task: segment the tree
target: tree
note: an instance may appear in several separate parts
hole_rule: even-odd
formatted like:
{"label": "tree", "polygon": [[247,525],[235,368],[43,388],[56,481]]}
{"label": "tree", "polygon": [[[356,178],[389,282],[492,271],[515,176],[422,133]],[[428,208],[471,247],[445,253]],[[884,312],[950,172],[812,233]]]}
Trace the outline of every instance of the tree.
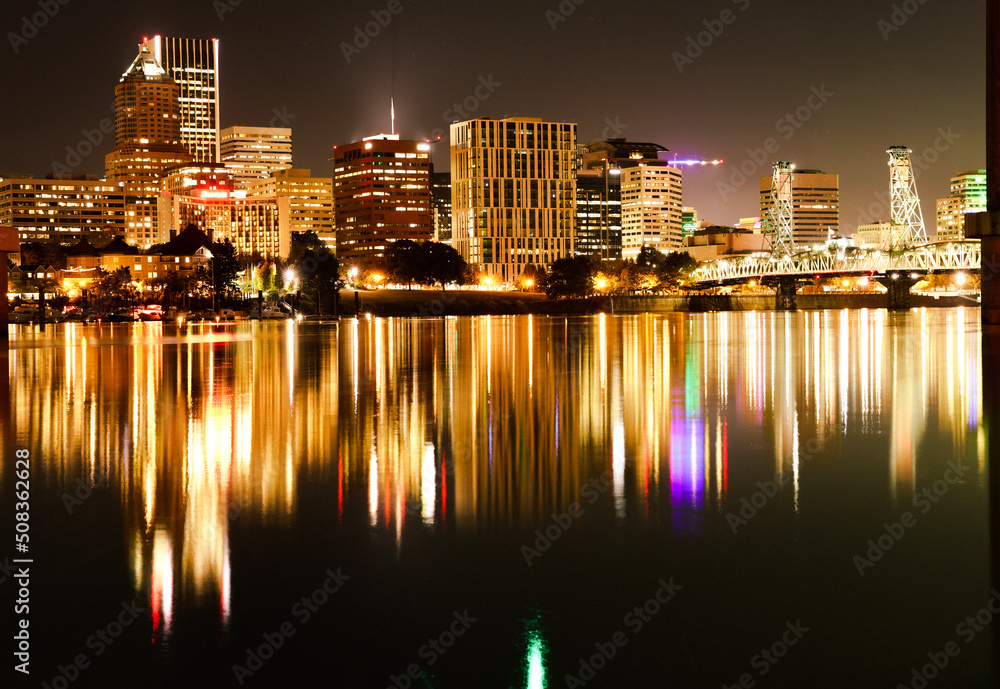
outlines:
{"label": "tree", "polygon": [[42,265],[46,266],[51,265],[58,268],[65,268],[66,264],[65,249],[59,244],[43,242],[27,242],[20,245],[21,265]]}
{"label": "tree", "polygon": [[316,244],[306,247],[299,256],[299,260],[293,266],[303,293],[312,298],[317,306],[317,311],[321,310],[319,306],[325,295],[334,294],[335,299],[344,285],[339,275],[339,262],[337,257],[319,240]]}
{"label": "tree", "polygon": [[128,268],[123,266],[113,271],[106,271],[98,268],[98,275],[93,284],[92,293],[94,300],[106,309],[111,309],[135,305],[138,301],[138,294],[132,283],[131,273]]}
{"label": "tree", "polygon": [[425,283],[430,280],[422,265],[425,255],[419,244],[411,240],[402,239],[391,243],[387,248],[383,258],[384,267],[390,279],[398,283],[406,283],[408,290],[413,282]]}
{"label": "tree", "polygon": [[420,247],[423,256],[421,262],[423,269],[419,271],[419,282],[440,283],[443,292],[447,283],[452,282],[460,283],[464,281],[467,270],[467,264],[458,251],[449,245],[437,242],[424,242]]}
{"label": "tree", "polygon": [[664,260],[660,265],[657,271],[657,276],[659,280],[661,289],[665,288],[676,289],[681,279],[686,278],[690,273],[699,264],[686,252],[671,252],[665,256]]}
{"label": "tree", "polygon": [[236,280],[239,269],[239,263],[235,246],[227,239],[222,242],[213,242],[209,248],[212,255],[211,261],[213,281],[212,289],[217,294],[221,292],[224,296]]}
{"label": "tree", "polygon": [[545,284],[546,293],[549,298],[570,297],[585,297],[591,292],[594,269],[592,262],[588,257],[578,256],[557,259],[552,265]]}

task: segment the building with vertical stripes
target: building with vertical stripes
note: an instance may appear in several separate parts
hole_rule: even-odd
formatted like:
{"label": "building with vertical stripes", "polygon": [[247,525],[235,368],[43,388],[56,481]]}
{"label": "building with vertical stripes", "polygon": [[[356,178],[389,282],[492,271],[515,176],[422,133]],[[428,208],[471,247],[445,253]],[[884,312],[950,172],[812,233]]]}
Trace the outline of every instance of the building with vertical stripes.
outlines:
{"label": "building with vertical stripes", "polygon": [[158,35],[144,40],[142,46],[149,51],[179,88],[180,130],[182,144],[197,162],[220,162],[219,139],[219,39],[199,39],[164,37]]}
{"label": "building with vertical stripes", "polygon": [[452,124],[450,128],[450,157],[452,181],[452,244],[472,267],[503,283],[510,283],[523,273],[527,264],[543,268],[560,258],[573,256],[576,218],[576,151],[577,127],[576,123],[546,122],[537,118],[516,117],[497,120],[480,118]]}

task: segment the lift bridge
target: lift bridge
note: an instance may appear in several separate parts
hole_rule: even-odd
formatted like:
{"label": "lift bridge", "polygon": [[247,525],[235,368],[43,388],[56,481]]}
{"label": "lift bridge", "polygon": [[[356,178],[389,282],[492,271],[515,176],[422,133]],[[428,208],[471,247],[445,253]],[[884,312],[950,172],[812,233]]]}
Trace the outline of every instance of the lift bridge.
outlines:
{"label": "lift bridge", "polygon": [[777,310],[796,309],[796,284],[826,277],[868,276],[886,287],[889,308],[909,308],[909,288],[930,274],[953,272],[980,272],[981,250],[979,240],[928,242],[916,190],[909,149],[901,145],[889,148],[891,222],[879,246],[859,247],[849,245],[846,240],[832,240],[813,248],[797,249],[793,240],[793,165],[782,160],[773,165],[770,207],[767,214],[766,250],[755,254],[717,259],[702,264],[691,275],[692,285],[700,288],[754,282],[775,286]]}

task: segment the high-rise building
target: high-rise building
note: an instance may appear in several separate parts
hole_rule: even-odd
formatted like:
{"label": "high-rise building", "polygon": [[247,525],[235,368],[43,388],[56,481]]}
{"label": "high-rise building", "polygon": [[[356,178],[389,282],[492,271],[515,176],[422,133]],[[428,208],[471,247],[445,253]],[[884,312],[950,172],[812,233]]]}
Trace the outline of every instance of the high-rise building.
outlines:
{"label": "high-rise building", "polygon": [[292,130],[288,128],[234,126],[222,129],[220,135],[220,156],[238,188],[244,188],[252,181],[266,178],[275,172],[292,168]]}
{"label": "high-rise building", "polygon": [[951,179],[950,196],[937,200],[937,241],[950,241],[963,240],[965,236],[965,213],[982,212],[986,210],[986,170],[975,170],[960,173]]}
{"label": "high-rise building", "polygon": [[183,165],[168,172],[164,180],[164,190],[158,199],[158,243],[165,243],[176,237],[189,225],[193,225],[210,236],[213,241],[231,241],[240,253],[258,253],[266,258],[286,257],[291,249],[289,198],[264,197],[246,198],[246,191],[237,191],[223,165],[215,163]]}
{"label": "high-rise building", "polygon": [[115,88],[115,147],[105,158],[107,181],[118,186],[125,196],[126,241],[136,246],[147,247],[155,241],[157,227],[156,212],[156,198],[160,189],[160,177],[165,169],[191,161],[191,156],[181,144],[179,99],[179,88],[144,44],[133,62],[123,74]]}
{"label": "high-rise building", "polygon": [[60,174],[39,178],[28,175],[5,175],[0,178],[0,227],[14,227],[21,242],[48,242],[64,244],[75,243],[87,237],[120,235],[125,233],[125,201],[123,193],[118,185],[93,176]]}
{"label": "high-rise building", "polygon": [[163,37],[158,35],[144,41],[142,46],[151,53],[157,62],[179,87],[180,125],[181,143],[197,162],[219,162],[219,39],[198,39]]}
{"label": "high-rise building", "polygon": [[581,169],[576,171],[576,205],[575,254],[579,256],[595,256],[605,261],[620,260],[622,255],[621,190],[619,168],[607,168],[601,169]]}
{"label": "high-rise building", "polygon": [[434,241],[451,244],[452,235],[451,175],[447,172],[432,172],[430,175],[433,235]]}
{"label": "high-rise building", "polygon": [[648,246],[662,252],[676,251],[681,247],[683,235],[682,228],[682,173],[680,169],[669,165],[664,161],[647,161],[621,167],[622,221],[622,258],[637,258],[642,248]]}
{"label": "high-rise building", "polygon": [[399,139],[399,135],[382,134],[336,148],[334,163],[334,207],[338,257],[341,263],[365,268],[376,266],[391,242],[403,239],[426,241],[432,239],[429,146],[426,142]]}
{"label": "high-rise building", "polygon": [[314,231],[332,251],[335,245],[333,210],[333,178],[313,177],[310,169],[286,169],[275,171],[271,176],[250,181],[245,188],[247,198],[287,198],[289,203],[290,232],[293,234]]}
{"label": "high-rise building", "polygon": [[587,143],[583,148],[582,157],[583,167],[593,169],[604,167],[620,170],[622,229],[622,258],[636,259],[643,247],[649,246],[659,251],[674,251],[680,248],[683,236],[682,171],[658,157],[668,149],[658,144],[646,142],[631,142],[622,138]]}
{"label": "high-rise building", "polygon": [[480,118],[452,124],[450,128],[453,224],[452,244],[471,266],[504,283],[513,282],[529,264],[543,268],[561,257],[572,257],[576,218],[576,124],[518,117],[498,120]]}
{"label": "high-rise building", "polygon": [[[791,178],[793,243],[800,248],[824,242],[839,232],[839,177],[835,174],[828,174],[818,170],[794,169]],[[760,177],[760,210],[765,232],[769,231],[767,218],[771,204],[772,176]]]}

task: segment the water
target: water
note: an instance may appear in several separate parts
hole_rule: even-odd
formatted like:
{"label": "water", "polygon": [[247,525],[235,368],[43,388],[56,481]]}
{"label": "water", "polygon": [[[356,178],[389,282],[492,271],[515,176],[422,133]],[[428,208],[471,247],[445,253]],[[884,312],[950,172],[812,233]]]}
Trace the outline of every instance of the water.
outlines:
{"label": "water", "polygon": [[912,686],[914,671],[939,674],[931,686],[994,686],[992,619],[966,625],[991,599],[987,471],[978,309],[934,309],[895,313],[877,310],[606,316],[343,320],[338,326],[285,323],[173,326],[160,324],[18,327],[8,357],[13,443],[4,436],[3,500],[13,495],[13,448],[31,451],[31,682],[56,687],[293,686],[406,687],[717,687],[741,682],[757,687]]}

